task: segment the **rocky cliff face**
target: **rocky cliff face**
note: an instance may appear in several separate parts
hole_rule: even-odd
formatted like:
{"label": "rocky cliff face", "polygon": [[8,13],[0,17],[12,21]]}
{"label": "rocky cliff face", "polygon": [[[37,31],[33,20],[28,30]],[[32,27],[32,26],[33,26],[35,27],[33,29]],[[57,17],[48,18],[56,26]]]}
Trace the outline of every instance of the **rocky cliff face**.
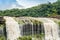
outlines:
{"label": "rocky cliff face", "polygon": [[4,24],[5,22],[3,18],[4,17],[0,17],[0,35],[4,33],[3,30],[3,29],[5,25]]}

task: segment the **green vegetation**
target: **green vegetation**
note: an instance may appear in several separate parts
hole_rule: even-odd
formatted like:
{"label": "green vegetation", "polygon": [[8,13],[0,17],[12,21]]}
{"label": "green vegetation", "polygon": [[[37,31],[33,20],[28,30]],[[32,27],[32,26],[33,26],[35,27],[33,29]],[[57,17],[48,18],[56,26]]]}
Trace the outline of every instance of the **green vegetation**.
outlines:
{"label": "green vegetation", "polygon": [[32,20],[30,21],[34,24],[41,24],[43,23],[37,20]]}
{"label": "green vegetation", "polygon": [[48,17],[53,16],[60,15],[60,1],[56,1],[58,2],[52,3],[48,2],[47,4],[41,4],[37,6],[31,8],[23,9],[15,9],[7,10],[1,11],[0,9],[0,16],[26,16],[39,17]]}
{"label": "green vegetation", "polygon": [[60,27],[60,22],[58,22],[58,23]]}
{"label": "green vegetation", "polygon": [[0,40],[6,40],[4,36],[0,36]]}
{"label": "green vegetation", "polygon": [[43,34],[39,34],[32,36],[37,39],[42,40],[42,37],[43,39],[45,35]]}
{"label": "green vegetation", "polygon": [[0,24],[0,28],[2,28],[4,26]]}
{"label": "green vegetation", "polygon": [[3,28],[4,26],[4,24],[0,24],[0,28]]}
{"label": "green vegetation", "polygon": [[24,24],[25,23],[24,20],[22,20],[19,18],[14,17],[15,21],[17,21],[19,25],[20,24]]}
{"label": "green vegetation", "polygon": [[32,37],[33,36],[27,36],[19,37],[18,40],[32,40],[32,39],[34,36],[34,40],[38,39],[41,40],[42,40],[43,37],[44,39],[44,34],[39,34],[41,35],[35,35]]}
{"label": "green vegetation", "polygon": [[22,37],[19,37],[18,40],[32,40],[32,37],[30,36],[26,36]]}
{"label": "green vegetation", "polygon": [[19,20],[18,23],[20,24],[24,24],[24,21],[23,20]]}

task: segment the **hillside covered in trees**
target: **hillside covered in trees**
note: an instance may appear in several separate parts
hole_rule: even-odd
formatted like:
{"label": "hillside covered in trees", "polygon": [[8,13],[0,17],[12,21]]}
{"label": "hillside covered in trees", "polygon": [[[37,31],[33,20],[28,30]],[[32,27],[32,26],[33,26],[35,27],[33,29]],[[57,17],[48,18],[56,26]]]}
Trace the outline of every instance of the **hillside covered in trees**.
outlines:
{"label": "hillside covered in trees", "polygon": [[4,11],[0,10],[0,16],[26,16],[39,17],[48,17],[53,16],[60,15],[60,1],[56,1],[58,2],[52,3],[48,2],[47,4],[41,4],[37,6],[31,8],[23,9],[16,9],[4,10],[2,10]]}

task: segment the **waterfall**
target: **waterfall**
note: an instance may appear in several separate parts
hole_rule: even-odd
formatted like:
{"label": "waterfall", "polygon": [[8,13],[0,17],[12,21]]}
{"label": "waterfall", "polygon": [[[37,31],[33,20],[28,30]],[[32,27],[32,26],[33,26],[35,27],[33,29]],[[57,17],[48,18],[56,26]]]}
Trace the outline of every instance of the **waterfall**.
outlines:
{"label": "waterfall", "polygon": [[59,40],[60,39],[59,36],[59,27],[57,23],[56,23],[52,20],[48,18],[48,19],[50,23],[51,27],[52,31],[51,29],[52,33],[51,31],[52,37],[52,39],[55,40]]}
{"label": "waterfall", "polygon": [[[6,23],[7,40],[17,40],[17,38],[23,36],[23,35],[33,35],[33,34],[39,34],[40,31],[44,30],[45,33],[45,40],[59,40],[60,38],[59,38],[59,27],[57,23],[56,23],[53,20],[49,18],[33,18],[33,17],[30,17],[30,18],[28,17],[28,18],[22,18],[23,17],[19,18],[19,19],[24,21],[24,25],[21,24],[18,24],[18,22],[16,22],[13,18],[13,17],[4,17],[5,20],[7,21],[5,23]],[[33,26],[33,23],[31,22],[30,21],[34,19],[35,20],[42,22],[42,24],[43,25],[42,28],[40,26],[38,23],[37,26],[36,25]],[[42,29],[44,27],[44,29]],[[36,32],[35,30],[37,30]],[[37,38],[36,40],[38,40]],[[41,30],[38,30],[41,29]],[[32,19],[30,20],[30,19]],[[28,23],[30,23],[28,24]],[[19,27],[19,26],[21,26]],[[22,34],[22,33],[24,33]],[[18,19],[17,19],[18,20]],[[25,20],[25,21],[24,20]],[[27,32],[27,33],[26,33]],[[34,37],[33,37],[34,38]],[[35,40],[35,39],[34,39]],[[44,40],[44,39],[43,40]]]}
{"label": "waterfall", "polygon": [[59,28],[58,24],[57,24],[52,20],[48,18],[39,18],[39,20],[43,22],[44,27],[45,31],[45,40],[59,40],[60,39],[59,37],[58,30],[59,32],[58,26]]}
{"label": "waterfall", "polygon": [[19,24],[12,18],[14,17],[4,17],[4,18],[6,21],[6,28],[7,36],[7,40],[17,40],[17,39],[20,35]]}

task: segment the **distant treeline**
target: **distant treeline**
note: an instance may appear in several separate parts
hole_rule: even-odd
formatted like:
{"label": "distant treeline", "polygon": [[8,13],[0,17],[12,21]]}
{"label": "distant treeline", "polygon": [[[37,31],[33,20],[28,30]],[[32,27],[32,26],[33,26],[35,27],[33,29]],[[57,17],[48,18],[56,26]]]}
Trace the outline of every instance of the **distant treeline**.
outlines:
{"label": "distant treeline", "polygon": [[47,4],[41,4],[37,6],[31,8],[23,9],[17,9],[5,10],[4,11],[0,10],[0,16],[26,16],[39,17],[46,17],[53,16],[60,15],[60,1],[56,1],[58,2],[52,3],[48,2]]}

